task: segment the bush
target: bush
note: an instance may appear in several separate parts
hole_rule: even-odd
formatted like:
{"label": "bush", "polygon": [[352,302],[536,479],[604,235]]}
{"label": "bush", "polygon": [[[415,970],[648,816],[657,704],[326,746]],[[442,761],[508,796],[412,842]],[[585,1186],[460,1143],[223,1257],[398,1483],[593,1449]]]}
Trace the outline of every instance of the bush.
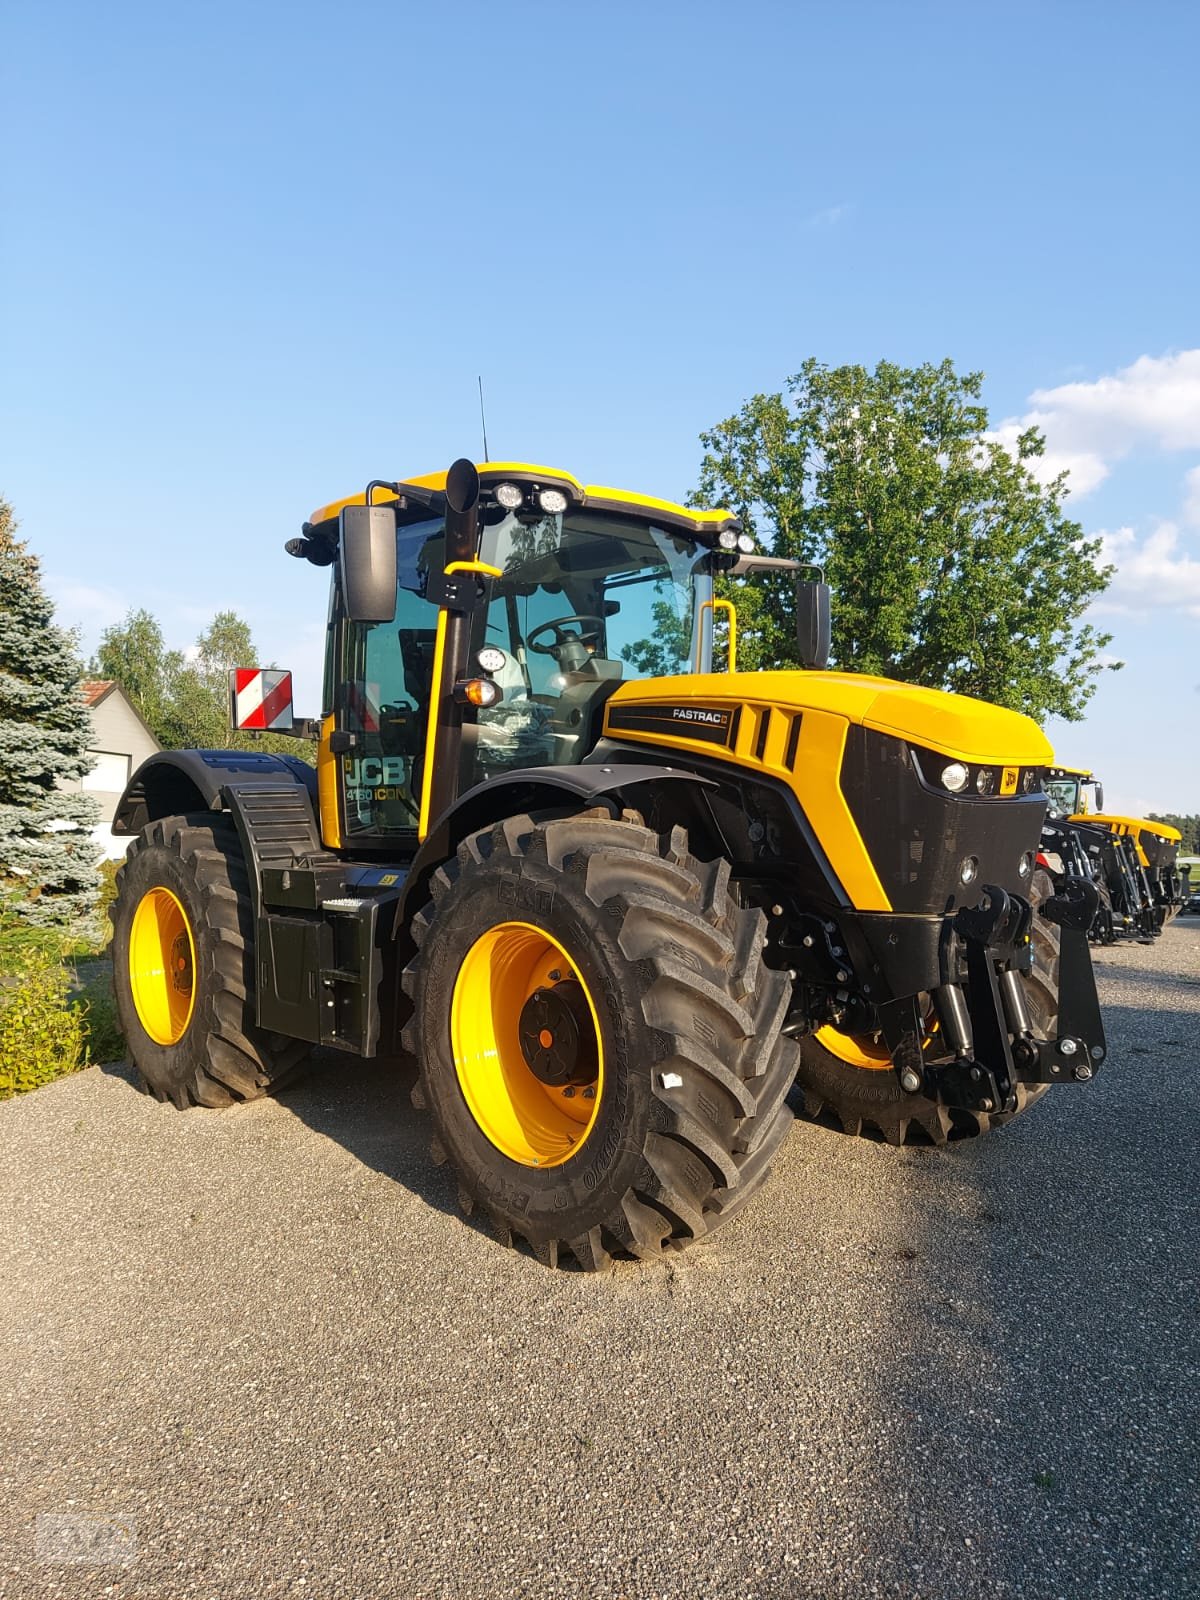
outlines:
{"label": "bush", "polygon": [[79,995],[71,1000],[71,1005],[83,1019],[88,1063],[103,1064],[123,1060],[126,1053],[125,1040],[119,1023],[111,981],[106,979],[95,979],[83,988]]}
{"label": "bush", "polygon": [[101,880],[97,908],[98,913],[103,922],[106,943],[109,931],[108,922],[108,913],[117,896],[116,874],[123,862],[116,860],[105,860],[100,863],[99,870]]}
{"label": "bush", "polygon": [[68,1002],[70,976],[61,962],[37,948],[29,948],[16,955],[10,976],[0,980],[0,1100],[76,1071],[87,1064],[87,1026],[83,1009]]}

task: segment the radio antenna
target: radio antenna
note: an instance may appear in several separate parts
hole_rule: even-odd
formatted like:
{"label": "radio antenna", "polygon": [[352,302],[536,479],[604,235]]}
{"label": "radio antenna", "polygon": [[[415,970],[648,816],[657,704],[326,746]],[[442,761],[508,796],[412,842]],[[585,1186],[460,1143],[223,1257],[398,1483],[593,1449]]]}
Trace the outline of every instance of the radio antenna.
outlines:
{"label": "radio antenna", "polygon": [[481,422],[483,441],[483,458],[485,463],[489,461],[489,456],[484,405],[484,399],[481,374],[477,378],[479,391]]}

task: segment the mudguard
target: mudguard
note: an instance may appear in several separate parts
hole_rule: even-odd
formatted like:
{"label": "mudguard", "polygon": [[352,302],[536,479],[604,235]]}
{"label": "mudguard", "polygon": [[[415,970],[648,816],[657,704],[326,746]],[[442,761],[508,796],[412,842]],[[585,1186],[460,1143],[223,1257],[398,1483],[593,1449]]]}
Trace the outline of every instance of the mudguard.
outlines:
{"label": "mudguard", "polygon": [[112,824],[113,835],[134,837],[148,823],[161,817],[198,811],[223,809],[222,790],[229,784],[293,782],[304,786],[317,810],[317,776],[314,768],[299,758],[251,751],[212,750],[160,751],[140,764],[123,793]]}

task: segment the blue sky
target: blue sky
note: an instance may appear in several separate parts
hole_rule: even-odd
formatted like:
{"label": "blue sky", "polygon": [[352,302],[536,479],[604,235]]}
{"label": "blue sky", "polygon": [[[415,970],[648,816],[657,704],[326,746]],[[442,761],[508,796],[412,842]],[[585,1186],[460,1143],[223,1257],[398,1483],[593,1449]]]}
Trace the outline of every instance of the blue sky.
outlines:
{"label": "blue sky", "polygon": [[154,610],[172,643],[187,644],[217,608],[232,606],[251,619],[264,656],[296,669],[301,711],[316,709],[324,578],[280,550],[312,508],[371,479],[428,470],[479,449],[476,373],[484,374],[492,454],[555,463],[589,480],[682,497],[698,474],[698,433],[814,356],[830,362],[941,360],[987,373],[985,396],[996,425],[1034,413],[1081,490],[1071,507],[1090,532],[1104,532],[1122,569],[1102,611],[1125,670],[1104,675],[1085,723],[1051,729],[1061,755],[1102,770],[1112,801],[1132,809],[1200,810],[1200,470],[1200,380],[1197,57],[1200,12],[1188,5],[603,4],[72,6],[46,1],[8,9],[0,41],[0,484],[42,560],[62,616],[89,644],[131,605]]}

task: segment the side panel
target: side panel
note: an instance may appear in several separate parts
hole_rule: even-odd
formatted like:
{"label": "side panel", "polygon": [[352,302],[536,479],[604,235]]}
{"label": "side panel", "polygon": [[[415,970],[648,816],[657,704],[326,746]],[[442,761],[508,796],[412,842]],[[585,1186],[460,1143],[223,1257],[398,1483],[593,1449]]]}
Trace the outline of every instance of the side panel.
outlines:
{"label": "side panel", "polygon": [[[749,700],[737,705],[691,696],[623,704],[618,694],[606,709],[605,732],[615,739],[726,761],[787,784],[797,799],[837,877],[858,910],[886,912],[893,908],[839,784],[839,778],[849,724],[846,718],[824,710],[783,708]],[[745,684],[749,691],[758,675],[746,675]],[[726,691],[737,679],[725,679]]]}

